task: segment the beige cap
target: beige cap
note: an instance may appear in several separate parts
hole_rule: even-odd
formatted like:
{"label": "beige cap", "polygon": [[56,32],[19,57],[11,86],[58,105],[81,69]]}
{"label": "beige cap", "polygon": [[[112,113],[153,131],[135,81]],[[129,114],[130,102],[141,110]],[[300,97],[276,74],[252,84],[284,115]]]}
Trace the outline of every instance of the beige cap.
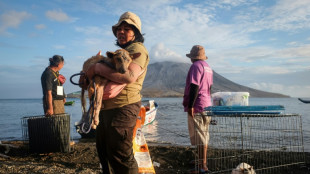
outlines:
{"label": "beige cap", "polygon": [[141,21],[139,17],[135,14],[131,12],[126,12],[120,16],[118,23],[113,26],[112,25],[112,30],[115,36],[116,36],[116,29],[121,23],[125,21],[127,23],[134,26],[136,28],[137,28],[141,35],[142,35],[141,28]]}
{"label": "beige cap", "polygon": [[186,56],[192,59],[206,60],[207,58],[207,56],[205,54],[205,50],[203,46],[198,45],[194,45],[191,50],[189,54],[186,54]]}

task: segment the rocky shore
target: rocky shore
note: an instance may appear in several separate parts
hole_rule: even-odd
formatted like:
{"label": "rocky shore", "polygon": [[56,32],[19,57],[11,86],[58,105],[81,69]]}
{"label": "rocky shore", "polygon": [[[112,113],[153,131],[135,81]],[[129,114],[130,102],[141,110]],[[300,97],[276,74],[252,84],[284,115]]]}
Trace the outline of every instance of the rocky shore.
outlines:
{"label": "rocky shore", "polygon": [[[44,174],[49,173],[53,174],[56,173],[64,173],[69,174],[73,173],[88,174],[99,174],[100,172],[99,159],[98,159],[94,141],[88,141],[80,141],[71,146],[71,151],[67,153],[59,153],[61,152],[44,154],[29,153],[28,144],[21,141],[2,141],[3,144],[11,146],[7,149],[0,145],[0,174],[15,173],[40,173]],[[194,159],[195,149],[191,146],[177,146],[161,144],[155,144],[149,143],[149,148],[152,160],[157,174],[177,173],[176,174],[188,173],[195,165],[190,162]],[[306,152],[306,164],[285,171],[288,174],[306,174],[310,173],[310,154]]]}
{"label": "rocky shore", "polygon": [[[55,153],[41,154],[29,153],[28,144],[21,141],[10,141],[8,142],[2,141],[3,144],[11,145],[8,153],[4,153],[5,149],[0,149],[0,153],[6,156],[0,156],[0,174],[15,173],[52,173],[50,174],[59,173],[64,173],[69,174],[73,173],[88,174],[95,174],[100,173],[99,159],[98,159],[94,141],[80,141],[71,146],[71,151],[67,153],[61,153],[59,152]],[[189,162],[194,159],[194,148],[190,147],[165,145],[149,145],[149,148],[153,163],[155,162],[157,165],[155,168],[157,174],[176,173],[186,173],[194,165]]]}

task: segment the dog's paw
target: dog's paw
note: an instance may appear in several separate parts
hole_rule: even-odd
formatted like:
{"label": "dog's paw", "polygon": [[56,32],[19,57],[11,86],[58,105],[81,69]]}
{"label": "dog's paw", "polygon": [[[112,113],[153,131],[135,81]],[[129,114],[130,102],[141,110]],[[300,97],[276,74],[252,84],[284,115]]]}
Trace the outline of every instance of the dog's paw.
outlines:
{"label": "dog's paw", "polygon": [[99,124],[99,119],[98,118],[94,118],[93,122],[93,126],[94,125],[98,126]]}
{"label": "dog's paw", "polygon": [[92,129],[96,129],[97,127],[97,125],[92,124],[91,127]]}

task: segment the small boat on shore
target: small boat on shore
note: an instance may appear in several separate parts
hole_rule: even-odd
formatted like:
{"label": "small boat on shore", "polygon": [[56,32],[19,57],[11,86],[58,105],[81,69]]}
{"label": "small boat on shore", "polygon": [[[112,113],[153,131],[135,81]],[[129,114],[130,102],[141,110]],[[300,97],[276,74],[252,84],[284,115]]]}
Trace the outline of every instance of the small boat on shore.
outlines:
{"label": "small boat on shore", "polygon": [[74,105],[75,101],[73,100],[74,101],[69,101],[65,102],[65,104],[63,105],[70,106]]}
{"label": "small boat on shore", "polygon": [[145,107],[146,111],[146,115],[144,119],[142,117],[142,121],[143,125],[147,125],[152,123],[155,119],[158,107],[158,104],[153,100],[146,100],[142,101],[142,107]]}
{"label": "small boat on shore", "polygon": [[[146,113],[145,118],[142,118],[142,121],[143,125],[148,125],[152,123],[155,120],[158,107],[158,104],[153,100],[144,100],[140,102],[142,103],[141,107],[145,107],[146,111]],[[96,130],[95,129],[91,129],[89,133],[84,133],[81,129],[82,120],[80,121],[75,123],[76,131],[80,134],[82,138],[95,138],[95,134]]]}
{"label": "small boat on shore", "polygon": [[304,103],[310,103],[310,99],[308,100],[299,98],[297,99]]}

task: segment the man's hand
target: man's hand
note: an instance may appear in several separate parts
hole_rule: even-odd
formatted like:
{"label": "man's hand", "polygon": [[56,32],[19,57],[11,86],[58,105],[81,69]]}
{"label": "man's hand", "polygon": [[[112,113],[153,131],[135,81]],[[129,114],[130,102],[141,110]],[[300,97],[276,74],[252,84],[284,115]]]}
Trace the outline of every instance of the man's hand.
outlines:
{"label": "man's hand", "polygon": [[58,79],[62,85],[63,84],[64,84],[66,80],[66,79],[63,75],[59,74]]}
{"label": "man's hand", "polygon": [[190,115],[193,119],[194,117],[194,108],[188,108],[188,115]]}
{"label": "man's hand", "polygon": [[49,117],[53,115],[53,108],[50,108],[46,111],[45,116],[48,117]]}

